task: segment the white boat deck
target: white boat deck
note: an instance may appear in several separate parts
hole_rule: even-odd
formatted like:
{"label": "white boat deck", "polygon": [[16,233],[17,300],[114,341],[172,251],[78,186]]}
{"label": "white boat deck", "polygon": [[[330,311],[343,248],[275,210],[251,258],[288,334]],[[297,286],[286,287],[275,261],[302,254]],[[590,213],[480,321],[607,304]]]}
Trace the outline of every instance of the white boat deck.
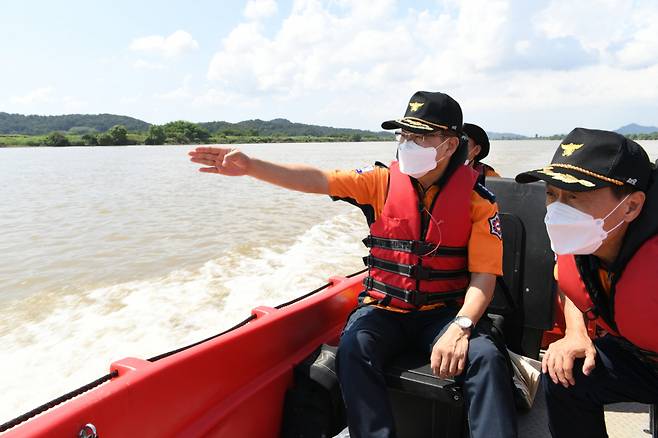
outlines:
{"label": "white boat deck", "polygon": [[[606,406],[605,413],[607,431],[610,438],[650,438],[651,436],[649,429],[650,425],[649,405],[634,403],[619,403]],[[530,412],[519,414],[519,438],[549,438],[551,437],[548,427],[545,403],[542,394],[538,394],[533,407]]]}
{"label": "white boat deck", "polygon": [[[651,438],[650,425],[649,405],[634,403],[619,403],[606,406],[605,414],[607,430],[610,438]],[[551,438],[548,428],[545,403],[542,396],[539,394],[531,411],[519,414],[519,438]],[[349,438],[348,430],[344,430],[334,438]]]}

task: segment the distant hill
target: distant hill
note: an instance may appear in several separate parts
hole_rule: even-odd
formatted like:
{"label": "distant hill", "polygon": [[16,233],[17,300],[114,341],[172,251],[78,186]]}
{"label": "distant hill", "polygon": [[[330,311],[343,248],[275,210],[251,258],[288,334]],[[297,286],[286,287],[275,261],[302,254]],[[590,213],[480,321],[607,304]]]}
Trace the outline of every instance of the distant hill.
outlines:
{"label": "distant hill", "polygon": [[231,123],[222,121],[198,123],[199,126],[207,130],[211,133],[236,131],[237,132],[246,132],[251,135],[266,136],[275,136],[279,135],[294,136],[315,136],[313,137],[344,135],[357,136],[362,136],[393,137],[391,133],[382,131],[378,132],[363,130],[344,128],[338,128],[289,122],[289,120],[280,118],[267,121],[257,119]]}
{"label": "distant hill", "polygon": [[512,133],[503,133],[491,132],[487,132],[487,136],[488,136],[490,140],[516,140],[525,139],[529,138],[529,137],[518,134]]}
{"label": "distant hill", "polygon": [[[60,131],[71,134],[83,134],[89,132],[104,132],[116,125],[123,125],[129,132],[146,132],[152,124],[130,117],[110,114],[84,115],[78,114],[54,116],[23,115],[0,112],[0,134],[44,135],[56,131]],[[344,136],[374,138],[393,138],[391,133],[382,131],[378,132],[345,128],[336,128],[323,126],[294,123],[284,119],[277,119],[266,121],[256,119],[233,123],[220,121],[197,123],[200,127],[205,129],[212,134],[221,133],[228,135],[273,136],[306,136],[317,137]]]}
{"label": "distant hill", "polygon": [[83,133],[93,131],[103,132],[115,125],[124,125],[128,131],[145,131],[149,129],[150,124],[132,117],[107,114],[90,115],[78,114],[51,116],[47,116],[12,114],[0,112],[0,134],[13,134],[38,135],[47,134],[54,131],[58,131]]}
{"label": "distant hill", "polygon": [[[44,135],[55,131],[59,131],[70,134],[84,134],[90,132],[105,132],[115,125],[122,125],[130,132],[146,132],[152,124],[127,116],[108,114],[75,114],[52,116],[25,115],[0,112],[0,135]],[[268,121],[256,119],[234,123],[219,121],[195,123],[200,127],[213,134],[263,136],[301,136],[320,137],[343,136],[375,138],[386,139],[393,136],[390,132],[382,131],[377,132],[365,130],[332,127],[295,123],[286,119],[279,118]],[[619,128],[615,132],[628,136],[658,133],[658,127],[652,126],[644,126],[632,123]],[[487,132],[489,140],[516,140],[534,138],[514,133]]]}
{"label": "distant hill", "polygon": [[620,128],[614,131],[623,135],[638,134],[648,134],[658,132],[658,127],[652,126],[644,126],[633,123],[631,123]]}

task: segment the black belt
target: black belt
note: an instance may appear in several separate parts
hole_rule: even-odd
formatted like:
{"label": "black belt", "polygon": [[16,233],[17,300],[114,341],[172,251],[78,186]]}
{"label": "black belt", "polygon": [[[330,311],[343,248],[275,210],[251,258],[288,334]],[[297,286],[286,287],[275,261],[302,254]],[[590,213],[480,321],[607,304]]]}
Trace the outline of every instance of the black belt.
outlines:
{"label": "black belt", "polygon": [[421,256],[432,253],[432,256],[442,256],[467,257],[467,247],[458,247],[440,246],[427,242],[411,240],[403,240],[382,238],[371,236],[367,236],[363,241],[364,245],[369,248],[375,247],[397,251],[410,253]]}
{"label": "black belt", "polygon": [[465,288],[442,292],[423,292],[415,290],[407,290],[383,283],[371,277],[366,277],[363,281],[366,290],[374,290],[418,307],[449,301],[453,301],[464,296],[466,292]]}
{"label": "black belt", "polygon": [[452,279],[467,278],[467,269],[455,270],[437,270],[425,267],[421,265],[413,265],[398,263],[386,260],[370,255],[362,258],[366,266],[377,268],[389,272],[396,273],[401,275],[419,280],[433,280]]}

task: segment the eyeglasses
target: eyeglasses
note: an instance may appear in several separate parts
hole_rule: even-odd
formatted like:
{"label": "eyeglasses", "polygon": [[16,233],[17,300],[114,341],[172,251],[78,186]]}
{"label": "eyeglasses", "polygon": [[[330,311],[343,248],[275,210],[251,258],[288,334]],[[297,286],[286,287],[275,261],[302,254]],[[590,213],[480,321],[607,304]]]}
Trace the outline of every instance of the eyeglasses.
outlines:
{"label": "eyeglasses", "polygon": [[407,131],[402,130],[394,132],[397,143],[401,143],[404,141],[412,141],[421,146],[426,147],[430,146],[433,139],[438,138],[445,138],[449,137],[443,132],[438,132],[427,134],[420,134],[408,132]]}

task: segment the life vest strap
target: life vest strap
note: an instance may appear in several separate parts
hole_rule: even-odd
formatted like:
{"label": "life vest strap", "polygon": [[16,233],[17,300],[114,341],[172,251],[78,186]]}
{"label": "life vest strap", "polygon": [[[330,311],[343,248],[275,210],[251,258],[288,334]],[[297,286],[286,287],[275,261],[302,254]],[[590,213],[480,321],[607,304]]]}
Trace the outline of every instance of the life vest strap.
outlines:
{"label": "life vest strap", "polygon": [[431,256],[442,256],[463,257],[467,256],[467,247],[455,247],[441,246],[428,242],[412,240],[404,240],[383,238],[370,235],[363,240],[364,245],[369,248],[375,247],[414,254],[420,256],[424,256],[431,252]]}
{"label": "life vest strap", "polygon": [[466,292],[465,288],[442,292],[423,292],[416,290],[408,290],[389,285],[379,281],[371,277],[366,277],[363,281],[366,290],[373,290],[403,301],[416,307],[420,307],[447,301],[453,301],[464,296]]}
{"label": "life vest strap", "polygon": [[413,265],[398,263],[369,255],[363,258],[364,264],[369,267],[374,267],[389,272],[396,273],[401,275],[419,280],[437,280],[450,279],[467,278],[467,269],[455,270],[436,270],[420,265]]}
{"label": "life vest strap", "polygon": [[596,305],[592,305],[591,307],[582,312],[587,320],[588,321],[594,321],[598,319],[600,315],[599,314],[598,309]]}

